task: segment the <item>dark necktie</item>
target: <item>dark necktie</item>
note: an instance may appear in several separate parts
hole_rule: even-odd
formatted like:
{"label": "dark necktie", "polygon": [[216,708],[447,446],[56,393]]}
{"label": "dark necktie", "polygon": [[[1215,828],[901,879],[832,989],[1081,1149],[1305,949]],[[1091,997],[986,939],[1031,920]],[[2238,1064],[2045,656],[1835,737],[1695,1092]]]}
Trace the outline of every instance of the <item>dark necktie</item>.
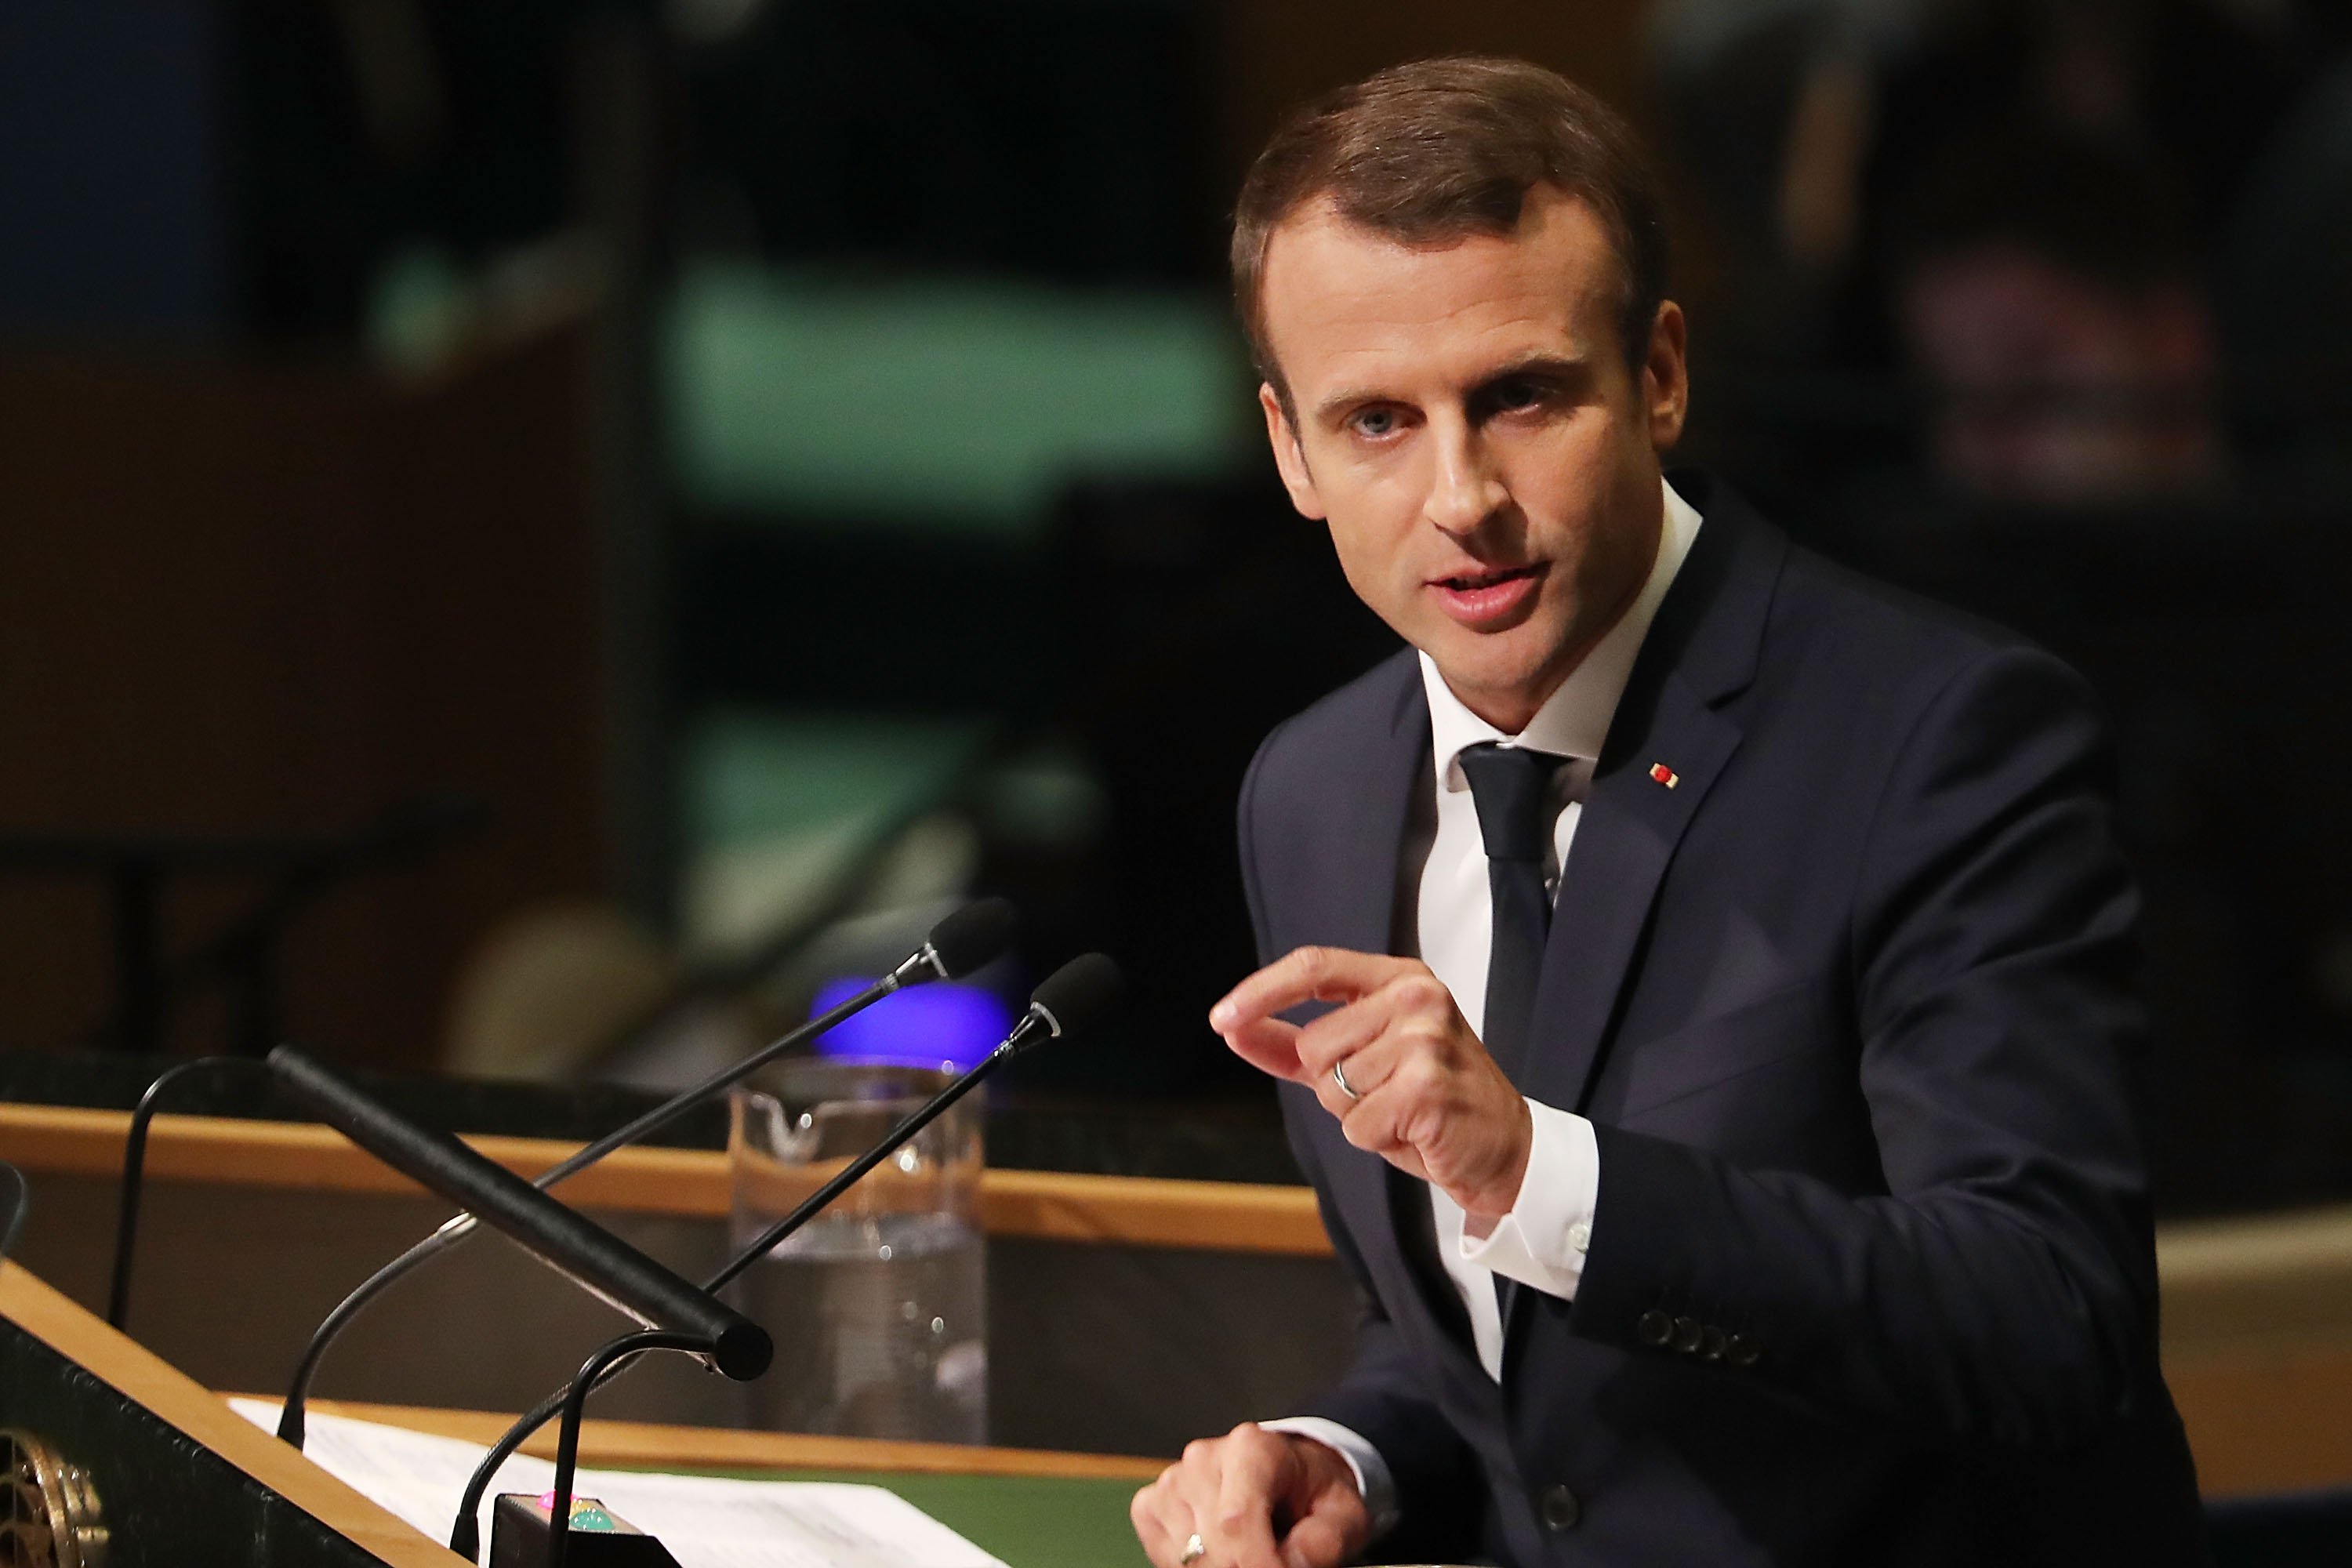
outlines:
{"label": "dark necktie", "polygon": [[1487,858],[1493,921],[1482,1036],[1488,1051],[1516,1084],[1524,1084],[1528,1031],[1552,907],[1544,884],[1544,855],[1552,835],[1554,814],[1547,808],[1550,780],[1565,758],[1526,749],[1483,743],[1465,748],[1458,757],[1473,795]]}
{"label": "dark necktie", "polygon": [[[1552,909],[1543,881],[1543,858],[1555,817],[1547,808],[1551,776],[1565,759],[1549,753],[1483,743],[1465,749],[1458,757],[1473,794],[1488,864],[1493,923],[1482,1032],[1483,1043],[1515,1085],[1525,1085],[1529,1026]],[[1498,1273],[1493,1277],[1498,1310],[1507,1324],[1515,1291],[1512,1280]]]}

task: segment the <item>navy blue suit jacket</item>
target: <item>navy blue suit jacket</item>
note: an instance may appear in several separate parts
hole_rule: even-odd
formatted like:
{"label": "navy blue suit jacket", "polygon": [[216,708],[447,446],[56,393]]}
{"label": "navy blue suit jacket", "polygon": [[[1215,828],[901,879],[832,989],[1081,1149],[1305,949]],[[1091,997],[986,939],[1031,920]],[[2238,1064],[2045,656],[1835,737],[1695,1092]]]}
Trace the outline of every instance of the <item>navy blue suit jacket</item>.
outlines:
{"label": "navy blue suit jacket", "polygon": [[[1396,1471],[1407,1522],[1375,1556],[1417,1552],[1521,1563],[2176,1563],[2205,1558],[2189,1457],[2158,1369],[2151,1221],[2129,1081],[2144,1033],[2135,994],[2137,895],[2109,822],[2106,752],[2089,692],[2066,667],[2011,637],[1864,582],[1802,551],[1705,475],[1675,475],[1706,521],[1646,639],[1607,739],[1563,874],[1537,999],[1526,1092],[1596,1123],[1601,1174],[1590,1251],[1573,1303],[1523,1288],[1512,1293],[1499,1387],[1477,1365],[1460,1306],[1426,1241],[1426,1190],[1349,1144],[1309,1095],[1285,1085],[1285,1116],[1339,1256],[1363,1289],[1367,1322],[1349,1373],[1315,1409],[1370,1438]],[[1400,952],[1399,851],[1432,789],[1427,704],[1409,650],[1278,727],[1251,766],[1239,807],[1242,863],[1262,955],[1309,943]]]}

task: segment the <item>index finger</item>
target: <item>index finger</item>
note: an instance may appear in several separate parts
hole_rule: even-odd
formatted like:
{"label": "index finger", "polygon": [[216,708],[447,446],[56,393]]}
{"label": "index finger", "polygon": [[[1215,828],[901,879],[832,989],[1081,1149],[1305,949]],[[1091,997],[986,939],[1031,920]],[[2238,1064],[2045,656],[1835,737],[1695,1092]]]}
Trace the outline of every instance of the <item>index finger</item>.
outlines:
{"label": "index finger", "polygon": [[1246,1424],[1230,1438],[1209,1526],[1234,1568],[1282,1568],[1273,1531],[1276,1489],[1286,1452],[1281,1441]]}
{"label": "index finger", "polygon": [[1244,979],[1213,1007],[1209,1016],[1212,1028],[1226,1036],[1250,1023],[1309,1000],[1349,1002],[1376,990],[1391,977],[1402,960],[1333,947],[1301,946]]}

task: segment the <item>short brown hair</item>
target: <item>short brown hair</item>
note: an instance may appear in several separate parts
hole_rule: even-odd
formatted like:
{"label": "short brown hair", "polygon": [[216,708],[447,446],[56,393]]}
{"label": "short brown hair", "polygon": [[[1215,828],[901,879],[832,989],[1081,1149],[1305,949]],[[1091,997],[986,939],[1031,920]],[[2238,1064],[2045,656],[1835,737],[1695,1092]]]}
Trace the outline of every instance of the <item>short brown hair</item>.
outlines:
{"label": "short brown hair", "polygon": [[1592,94],[1554,72],[1524,61],[1488,57],[1450,57],[1392,67],[1307,105],[1285,121],[1252,165],[1238,196],[1230,255],[1236,303],[1262,378],[1284,388],[1265,332],[1259,286],[1272,234],[1307,204],[1327,196],[1346,222],[1407,245],[1443,246],[1475,234],[1507,236],[1517,230],[1528,192],[1544,184],[1585,201],[1601,219],[1621,265],[1620,332],[1629,365],[1638,374],[1665,285],[1666,242],[1656,185],[1631,127]]}

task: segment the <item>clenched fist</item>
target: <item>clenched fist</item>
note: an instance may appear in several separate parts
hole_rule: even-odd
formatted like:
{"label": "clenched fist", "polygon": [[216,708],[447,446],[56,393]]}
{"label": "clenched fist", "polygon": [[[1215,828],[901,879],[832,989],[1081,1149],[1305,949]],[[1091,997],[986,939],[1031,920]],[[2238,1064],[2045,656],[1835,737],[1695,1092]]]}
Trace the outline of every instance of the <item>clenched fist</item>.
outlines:
{"label": "clenched fist", "polygon": [[[1211,1010],[1210,1024],[1236,1054],[1266,1073],[1310,1088],[1350,1143],[1442,1188],[1482,1230],[1513,1207],[1525,1174],[1534,1130],[1525,1100],[1469,1028],[1443,983],[1420,961],[1329,948],[1299,948],[1245,979]],[[1302,1028],[1273,1016],[1309,999],[1342,1004]]]}
{"label": "clenched fist", "polygon": [[[1333,1568],[1353,1558],[1370,1535],[1370,1521],[1348,1462],[1321,1442],[1244,1423],[1224,1437],[1191,1442],[1181,1459],[1135,1495],[1129,1510],[1138,1536],[1156,1568]],[[1187,1559],[1188,1544],[1194,1534],[1200,1536],[1200,1554]]]}

